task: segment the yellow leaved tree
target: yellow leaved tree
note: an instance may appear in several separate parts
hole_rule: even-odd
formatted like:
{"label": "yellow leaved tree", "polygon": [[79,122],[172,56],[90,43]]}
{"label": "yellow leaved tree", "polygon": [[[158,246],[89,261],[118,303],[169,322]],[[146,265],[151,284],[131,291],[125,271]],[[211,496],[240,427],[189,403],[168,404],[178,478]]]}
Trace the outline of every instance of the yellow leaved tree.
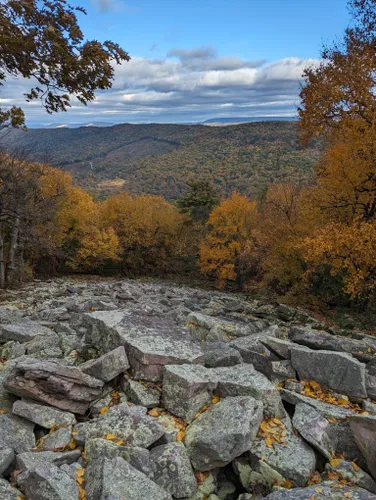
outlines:
{"label": "yellow leaved tree", "polygon": [[234,192],[230,198],[224,201],[216,208],[211,212],[208,222],[209,231],[201,246],[200,251],[200,269],[203,274],[217,277],[220,288],[224,288],[228,282],[236,281],[239,283],[246,279],[246,270],[242,268],[243,257],[251,251],[252,245],[252,231],[255,226],[257,217],[257,205],[255,201],[249,201],[246,197]]}

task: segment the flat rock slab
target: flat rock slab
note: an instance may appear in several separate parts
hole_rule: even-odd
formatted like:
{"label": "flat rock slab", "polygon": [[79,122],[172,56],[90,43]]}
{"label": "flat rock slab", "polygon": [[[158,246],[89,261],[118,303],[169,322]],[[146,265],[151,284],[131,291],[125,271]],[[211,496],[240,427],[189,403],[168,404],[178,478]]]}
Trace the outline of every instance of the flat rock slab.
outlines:
{"label": "flat rock slab", "polygon": [[138,446],[143,448],[147,448],[163,436],[165,431],[163,426],[154,418],[146,415],[146,408],[138,406],[129,406],[126,404],[112,407],[104,415],[87,422],[80,423],[75,426],[75,432],[74,439],[79,445],[83,445],[87,440],[93,437],[104,437],[108,434],[114,435],[119,439],[132,446]]}
{"label": "flat rock slab", "polygon": [[250,449],[262,420],[262,403],[251,397],[229,397],[211,407],[189,425],[185,437],[185,444],[192,463],[195,469],[201,471],[208,471],[219,467],[223,467],[237,457]]}
{"label": "flat rock slab", "polygon": [[18,470],[25,470],[32,469],[38,466],[42,466],[48,463],[54,464],[59,467],[64,464],[68,464],[69,465],[77,461],[81,457],[81,453],[78,449],[65,452],[44,451],[38,452],[28,452],[22,453],[17,455],[16,466]]}
{"label": "flat rock slab", "polygon": [[326,350],[314,350],[304,347],[297,347],[292,348],[291,355],[291,362],[301,380],[314,380],[321,384],[325,387],[347,395],[353,398],[367,398],[366,379],[366,370],[365,365],[350,355]]}
{"label": "flat rock slab", "polygon": [[89,329],[88,338],[91,344],[102,353],[121,345],[125,347],[134,379],[141,379],[155,382],[162,381],[164,366],[168,364],[204,364],[205,358],[200,345],[191,340],[188,329],[178,325],[168,316],[156,313],[146,314],[138,314],[134,311],[128,314],[123,311],[99,312],[84,314]]}
{"label": "flat rock slab", "polygon": [[12,411],[13,413],[45,428],[50,429],[56,426],[61,426],[75,424],[76,420],[74,414],[68,412],[64,412],[51,407],[36,403],[29,400],[18,400],[13,405]]}
{"label": "flat rock slab", "polygon": [[367,463],[369,470],[375,480],[376,478],[376,416],[355,416],[350,419],[350,426],[353,432],[356,441]]}
{"label": "flat rock slab", "polygon": [[123,346],[119,346],[119,347],[111,351],[96,359],[88,361],[79,367],[85,373],[97,379],[108,382],[120,374],[125,372],[130,366]]}
{"label": "flat rock slab", "polygon": [[4,343],[10,341],[26,342],[32,340],[37,336],[50,334],[54,332],[50,329],[45,327],[36,322],[29,321],[25,322],[13,324],[0,324],[0,343]]}
{"label": "flat rock slab", "polygon": [[20,474],[17,479],[18,485],[25,493],[29,500],[58,500],[77,499],[79,494],[78,485],[73,477],[72,477],[55,465],[47,463],[26,471]]}
{"label": "flat rock slab", "polygon": [[171,495],[142,473],[121,458],[119,457],[112,459],[104,458],[94,461],[88,465],[85,476],[86,484],[86,496],[87,500],[127,499],[132,500],[144,500],[148,499],[159,500],[172,500]]}
{"label": "flat rock slab", "polygon": [[376,358],[374,355],[369,353],[368,350],[371,347],[372,351],[376,351],[376,340],[371,346],[369,342],[331,334],[325,331],[311,329],[303,327],[294,326],[290,328],[289,337],[292,342],[317,350],[327,350],[347,353],[352,355],[356,358],[365,362]]}
{"label": "flat rock slab", "polygon": [[101,393],[103,382],[88,375],[83,373],[77,368],[60,364],[56,362],[31,358],[19,359],[12,371],[3,379],[3,385],[6,390],[21,397],[25,397],[48,404],[62,410],[69,411],[73,413],[84,414],[89,406],[90,402],[98,398]]}

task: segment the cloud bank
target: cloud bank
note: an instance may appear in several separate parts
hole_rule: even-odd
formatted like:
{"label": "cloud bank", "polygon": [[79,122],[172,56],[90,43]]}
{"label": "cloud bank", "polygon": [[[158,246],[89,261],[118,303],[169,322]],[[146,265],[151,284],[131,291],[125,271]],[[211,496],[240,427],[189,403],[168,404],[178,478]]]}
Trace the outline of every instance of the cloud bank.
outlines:
{"label": "cloud bank", "polygon": [[190,50],[177,48],[170,50],[165,59],[158,59],[135,57],[129,62],[116,68],[116,76],[112,89],[105,92],[99,92],[96,101],[85,107],[73,99],[71,108],[68,113],[51,116],[45,113],[39,102],[25,103],[21,97],[34,83],[23,79],[9,80],[0,90],[0,107],[15,105],[23,105],[29,123],[86,123],[95,121],[120,123],[125,122],[195,122],[217,117],[256,116],[285,117],[295,115],[302,75],[305,67],[319,64],[317,60],[291,57],[268,63],[263,60],[255,61],[248,61],[233,57],[219,57],[213,47],[201,47]]}

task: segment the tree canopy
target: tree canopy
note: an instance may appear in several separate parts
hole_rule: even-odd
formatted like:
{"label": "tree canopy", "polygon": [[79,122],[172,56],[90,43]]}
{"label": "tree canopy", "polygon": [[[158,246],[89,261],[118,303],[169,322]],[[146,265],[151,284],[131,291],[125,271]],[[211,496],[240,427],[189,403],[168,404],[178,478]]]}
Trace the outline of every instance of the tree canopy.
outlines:
{"label": "tree canopy", "polygon": [[[0,3],[0,87],[8,78],[17,77],[31,78],[35,84],[25,95],[26,101],[39,99],[48,113],[66,111],[69,107],[72,96],[84,104],[94,100],[96,91],[110,88],[114,77],[114,63],[119,64],[130,59],[129,55],[117,44],[111,41],[101,43],[96,40],[86,41],[78,23],[77,13],[86,14],[85,10],[79,7],[73,7],[64,0],[5,0]],[[0,127],[21,127],[24,123],[24,114],[21,108],[15,106],[9,109],[0,109]]]}

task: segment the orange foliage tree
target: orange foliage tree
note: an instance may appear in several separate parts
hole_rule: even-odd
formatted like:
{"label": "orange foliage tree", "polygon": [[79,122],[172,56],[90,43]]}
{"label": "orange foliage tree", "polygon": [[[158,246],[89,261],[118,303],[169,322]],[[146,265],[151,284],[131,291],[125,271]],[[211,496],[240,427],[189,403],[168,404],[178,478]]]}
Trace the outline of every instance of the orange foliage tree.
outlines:
{"label": "orange foliage tree", "polygon": [[123,265],[123,269],[138,273],[156,270],[170,269],[171,264],[171,258],[174,254],[178,237],[185,217],[179,214],[176,208],[161,197],[149,195],[133,197],[125,192],[111,197],[101,204],[99,216],[103,227],[107,229],[112,228],[119,240],[120,250]]}
{"label": "orange foliage tree", "polygon": [[220,288],[224,288],[228,282],[235,281],[241,282],[245,280],[244,272],[241,268],[242,257],[250,252],[252,236],[252,231],[255,226],[257,215],[257,205],[255,201],[250,201],[245,197],[234,191],[231,198],[225,200],[216,208],[212,212],[208,221],[208,233],[200,248],[200,269],[203,274],[217,277]]}

